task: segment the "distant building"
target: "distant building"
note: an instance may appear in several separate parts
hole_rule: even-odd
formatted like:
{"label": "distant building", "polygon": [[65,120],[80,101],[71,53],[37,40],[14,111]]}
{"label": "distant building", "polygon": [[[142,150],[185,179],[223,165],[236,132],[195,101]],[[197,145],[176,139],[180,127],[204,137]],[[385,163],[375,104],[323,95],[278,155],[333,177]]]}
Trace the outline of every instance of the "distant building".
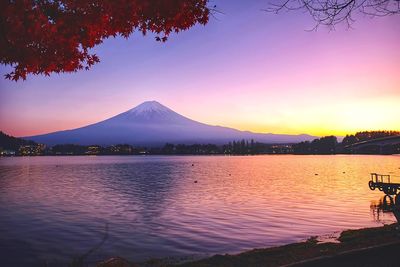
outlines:
{"label": "distant building", "polygon": [[132,146],[128,145],[115,145],[110,147],[110,150],[112,154],[132,154],[134,149],[133,148]]}
{"label": "distant building", "polygon": [[16,154],[17,153],[13,150],[6,150],[0,149],[0,156],[15,156]]}
{"label": "distant building", "polygon": [[42,144],[37,144],[33,145],[23,145],[19,147],[19,149],[18,154],[22,156],[34,156],[43,155],[46,147]]}
{"label": "distant building", "polygon": [[293,149],[292,145],[288,145],[286,144],[284,145],[273,145],[272,144],[270,153],[275,154],[291,154],[293,153]]}
{"label": "distant building", "polygon": [[86,151],[85,154],[90,155],[97,155],[101,153],[102,147],[100,146],[95,145],[93,146],[88,146]]}

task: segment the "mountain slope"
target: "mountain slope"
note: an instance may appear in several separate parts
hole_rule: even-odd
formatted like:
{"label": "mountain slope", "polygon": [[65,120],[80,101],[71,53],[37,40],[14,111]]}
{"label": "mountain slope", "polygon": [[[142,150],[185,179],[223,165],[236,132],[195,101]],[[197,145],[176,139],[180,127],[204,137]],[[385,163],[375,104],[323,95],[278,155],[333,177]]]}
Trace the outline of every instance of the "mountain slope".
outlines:
{"label": "mountain slope", "polygon": [[186,144],[199,143],[211,143],[220,144],[235,140],[244,139],[267,143],[294,143],[306,140],[313,140],[315,137],[307,135],[294,135],[264,134],[241,131],[227,127],[213,126],[194,121],[179,114],[155,101],[147,101],[132,109],[106,120],[91,125],[71,130],[62,131],[41,135],[26,137],[27,139],[42,143],[49,145],[69,143],[87,145],[92,144],[107,145],[124,143],[128,144],[137,145],[157,146],[167,143],[182,143]]}

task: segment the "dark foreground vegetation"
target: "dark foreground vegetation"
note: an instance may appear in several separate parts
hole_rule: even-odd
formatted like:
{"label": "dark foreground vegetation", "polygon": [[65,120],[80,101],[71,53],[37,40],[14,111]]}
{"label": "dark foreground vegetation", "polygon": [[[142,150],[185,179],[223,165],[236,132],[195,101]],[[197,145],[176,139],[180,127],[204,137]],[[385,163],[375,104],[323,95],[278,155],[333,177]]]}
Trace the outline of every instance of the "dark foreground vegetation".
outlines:
{"label": "dark foreground vegetation", "polygon": [[255,249],[234,255],[215,255],[211,257],[194,261],[182,263],[172,263],[167,260],[153,260],[137,265],[120,258],[113,258],[97,264],[97,267],[135,266],[170,267],[220,267],[263,266],[267,267],[282,266],[308,266],[306,267],[316,266],[398,266],[398,253],[400,250],[400,239],[396,224],[381,227],[356,230],[348,230],[341,233],[337,243],[319,243],[317,238],[313,237],[303,242],[276,247],[260,249]]}
{"label": "dark foreground vegetation", "polygon": [[382,147],[372,144],[356,150],[351,145],[361,142],[381,138],[396,136],[400,136],[400,131],[366,131],[364,132],[359,132],[353,135],[347,135],[340,143],[335,136],[327,136],[311,141],[307,141],[295,144],[270,144],[260,143],[253,140],[239,140],[230,142],[224,145],[208,144],[170,144],[168,143],[161,147],[152,147],[134,146],[127,144],[120,144],[109,146],[103,146],[95,144],[87,146],[72,144],[61,144],[50,147],[30,141],[10,136],[0,131],[0,156],[25,156],[48,155],[249,155],[272,154],[301,154],[305,155],[320,154],[400,154],[400,143],[388,145]]}
{"label": "dark foreground vegetation", "polygon": [[[367,265],[370,266],[389,266],[388,262],[396,262],[397,254],[393,254],[391,258],[382,258],[380,254],[374,253],[374,250],[350,254],[348,258],[338,265],[334,265],[338,261],[337,257],[343,253],[358,249],[387,244],[397,243],[392,251],[400,248],[400,240],[397,234],[396,228],[397,224],[393,224],[377,228],[369,228],[358,230],[349,230],[342,232],[339,238],[340,243],[318,243],[316,238],[311,238],[304,242],[292,244],[284,246],[264,249],[256,249],[236,255],[216,255],[210,258],[193,262],[186,263],[179,266],[186,267],[236,266],[280,266],[289,264],[300,263],[293,266],[366,266],[361,263],[366,263],[364,257],[372,253],[377,265]],[[303,261],[314,259],[323,256],[336,256],[331,258],[318,259],[318,261]]]}

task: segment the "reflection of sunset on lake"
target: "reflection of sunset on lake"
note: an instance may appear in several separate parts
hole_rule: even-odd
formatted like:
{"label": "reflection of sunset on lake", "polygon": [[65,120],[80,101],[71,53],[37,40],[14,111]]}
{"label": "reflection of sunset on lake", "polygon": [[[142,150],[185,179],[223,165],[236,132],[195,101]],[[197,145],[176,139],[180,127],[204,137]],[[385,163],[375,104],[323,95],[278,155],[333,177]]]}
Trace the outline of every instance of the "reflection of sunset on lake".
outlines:
{"label": "reflection of sunset on lake", "polygon": [[[237,252],[256,247],[264,247],[302,240],[314,235],[328,234],[346,229],[380,225],[394,220],[391,214],[381,214],[378,222],[370,208],[371,202],[380,199],[380,191],[370,191],[367,184],[370,172],[391,171],[394,178],[400,174],[399,156],[283,156],[208,157],[48,157],[0,159],[0,213],[8,215],[0,218],[0,229],[10,229],[1,233],[6,239],[13,237],[15,242],[25,240],[31,244],[30,249],[45,259],[60,250],[66,258],[76,250],[83,251],[98,241],[104,232],[105,224],[109,224],[109,240],[95,257],[103,258],[117,254],[134,260],[171,255],[187,255],[195,253],[210,253]],[[13,250],[13,242],[8,249]]]}

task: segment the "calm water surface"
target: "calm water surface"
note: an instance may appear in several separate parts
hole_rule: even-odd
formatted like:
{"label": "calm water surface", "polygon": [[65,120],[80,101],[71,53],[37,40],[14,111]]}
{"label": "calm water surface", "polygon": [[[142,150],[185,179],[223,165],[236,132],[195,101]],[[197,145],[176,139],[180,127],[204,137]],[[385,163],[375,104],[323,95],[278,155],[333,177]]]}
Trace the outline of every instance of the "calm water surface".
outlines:
{"label": "calm water surface", "polygon": [[370,191],[367,185],[370,172],[389,173],[396,176],[400,176],[400,156],[303,156],[283,155],[279,156],[250,156],[240,157],[212,156],[164,156],[40,157],[0,158],[0,261],[8,266],[25,266],[48,261],[66,264],[73,257],[82,254],[100,242],[107,231],[107,238],[104,244],[89,257],[90,262],[116,255],[135,261],[171,256],[204,255],[218,253],[237,252],[252,248],[273,246],[303,240],[310,236],[327,234],[346,229],[380,225],[395,221],[390,213],[378,214],[371,208],[371,202],[379,199],[383,194],[378,191]]}

